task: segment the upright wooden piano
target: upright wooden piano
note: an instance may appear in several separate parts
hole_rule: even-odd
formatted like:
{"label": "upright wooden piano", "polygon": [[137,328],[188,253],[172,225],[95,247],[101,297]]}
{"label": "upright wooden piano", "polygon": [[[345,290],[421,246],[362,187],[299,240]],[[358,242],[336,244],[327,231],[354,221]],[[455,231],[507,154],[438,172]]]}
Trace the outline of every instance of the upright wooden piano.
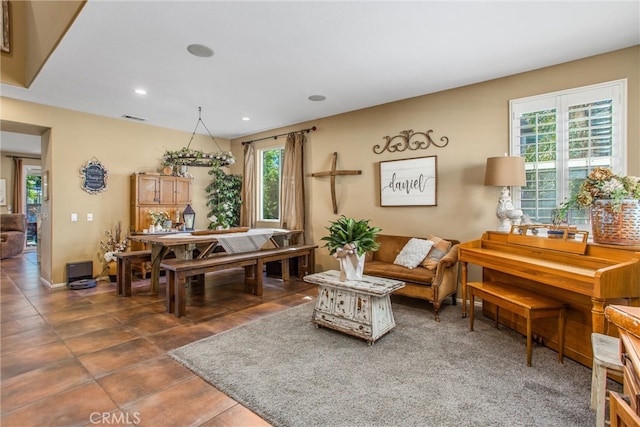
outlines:
{"label": "upright wooden piano", "polygon": [[[586,235],[583,243],[564,240],[555,242],[551,238],[522,235],[513,229],[508,233],[487,231],[478,239],[459,245],[459,259],[461,263],[462,297],[462,316],[467,317],[467,290],[468,262],[483,267],[481,280],[500,282],[523,288],[564,301],[568,305],[565,335],[564,355],[587,366],[592,366],[591,332],[608,333],[604,310],[610,304],[640,306],[640,247],[593,244],[586,243]],[[540,319],[534,323],[534,336],[550,348],[557,350],[557,326],[554,319]],[[526,326],[524,319],[500,309],[500,322],[525,334]],[[495,307],[488,303],[483,303],[483,313],[492,318],[495,314]]]}

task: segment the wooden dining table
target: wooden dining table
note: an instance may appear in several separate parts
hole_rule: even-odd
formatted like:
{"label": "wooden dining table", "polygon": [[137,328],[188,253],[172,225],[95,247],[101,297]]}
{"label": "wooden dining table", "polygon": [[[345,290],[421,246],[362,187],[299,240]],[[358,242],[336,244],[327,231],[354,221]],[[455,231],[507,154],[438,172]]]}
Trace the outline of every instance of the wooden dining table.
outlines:
{"label": "wooden dining table", "polygon": [[[157,294],[159,289],[160,267],[162,260],[169,252],[173,252],[178,260],[192,260],[195,249],[199,250],[198,258],[203,258],[209,256],[219,247],[230,246],[219,244],[224,240],[243,236],[269,235],[268,239],[275,247],[288,246],[292,240],[295,244],[304,232],[300,230],[272,229],[267,228],[254,228],[247,231],[238,232],[223,230],[204,230],[152,233],[135,233],[128,236],[129,240],[151,246],[151,263],[150,294]],[[251,243],[244,245],[240,245],[240,251],[260,250],[260,247],[251,247]]]}

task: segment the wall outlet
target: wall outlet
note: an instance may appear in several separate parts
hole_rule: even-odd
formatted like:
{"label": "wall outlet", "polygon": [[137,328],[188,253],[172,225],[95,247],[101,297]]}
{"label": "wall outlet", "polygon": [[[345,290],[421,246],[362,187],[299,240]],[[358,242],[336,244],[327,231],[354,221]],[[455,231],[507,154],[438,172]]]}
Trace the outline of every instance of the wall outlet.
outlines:
{"label": "wall outlet", "polygon": [[71,220],[72,222],[76,222],[78,221],[78,217],[77,213],[71,213]]}

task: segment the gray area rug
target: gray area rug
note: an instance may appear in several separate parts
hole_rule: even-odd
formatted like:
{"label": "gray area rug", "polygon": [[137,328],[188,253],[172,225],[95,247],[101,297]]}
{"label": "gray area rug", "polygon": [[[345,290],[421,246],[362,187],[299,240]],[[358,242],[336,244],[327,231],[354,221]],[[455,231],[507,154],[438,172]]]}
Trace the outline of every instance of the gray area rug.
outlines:
{"label": "gray area rug", "polygon": [[474,323],[474,332],[469,331],[468,320],[461,318],[459,306],[443,306],[440,323],[434,322],[432,311],[393,303],[397,327],[370,346],[361,340],[328,329],[317,328],[310,321],[314,303],[308,303],[182,347],[168,354],[207,381],[276,426],[594,426],[596,413],[589,409],[591,370],[567,358],[563,364],[558,363],[556,351],[534,345],[532,367],[526,367],[526,338],[502,326],[496,331],[492,321],[481,316]]}

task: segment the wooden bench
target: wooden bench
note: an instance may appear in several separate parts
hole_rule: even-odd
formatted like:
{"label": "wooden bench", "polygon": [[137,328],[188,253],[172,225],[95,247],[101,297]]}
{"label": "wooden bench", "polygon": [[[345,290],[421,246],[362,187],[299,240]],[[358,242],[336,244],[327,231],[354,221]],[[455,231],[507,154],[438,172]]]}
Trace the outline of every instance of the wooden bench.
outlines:
{"label": "wooden bench", "polygon": [[499,322],[499,309],[504,308],[526,319],[527,355],[527,366],[531,366],[532,350],[532,320],[547,317],[558,317],[558,362],[563,363],[565,318],[566,314],[566,305],[562,302],[519,287],[497,282],[467,282],[470,299],[470,330],[473,331],[474,313],[474,301],[476,296],[495,305],[496,309],[495,323],[497,329]]}
{"label": "wooden bench", "polygon": [[[262,272],[265,264],[269,262],[280,261],[287,261],[293,258],[298,258],[298,278],[315,272],[315,250],[319,246],[315,245],[296,245],[285,247],[275,248],[258,251],[254,253],[257,258],[257,263],[256,268],[260,275],[260,279],[252,284],[245,282],[245,286],[249,285],[246,290],[258,296],[262,296],[263,292],[262,283]],[[282,274],[282,280],[285,281],[289,280],[289,272],[288,263],[283,263]]]}
{"label": "wooden bench", "polygon": [[113,255],[117,258],[117,273],[116,278],[118,295],[127,297],[131,296],[132,270],[133,265],[152,261],[151,260],[151,250],[137,250],[139,251],[122,252],[118,252]]}
{"label": "wooden bench", "polygon": [[163,260],[161,267],[167,271],[167,311],[174,313],[178,318],[186,313],[186,288],[187,278],[225,269],[232,268],[245,267],[245,289],[261,297],[263,278],[262,273],[265,262],[294,258],[302,259],[302,268],[298,270],[308,273],[313,273],[315,262],[315,250],[318,246],[310,245],[297,245],[283,248],[277,248],[233,254],[221,254],[199,259],[189,260]]}

